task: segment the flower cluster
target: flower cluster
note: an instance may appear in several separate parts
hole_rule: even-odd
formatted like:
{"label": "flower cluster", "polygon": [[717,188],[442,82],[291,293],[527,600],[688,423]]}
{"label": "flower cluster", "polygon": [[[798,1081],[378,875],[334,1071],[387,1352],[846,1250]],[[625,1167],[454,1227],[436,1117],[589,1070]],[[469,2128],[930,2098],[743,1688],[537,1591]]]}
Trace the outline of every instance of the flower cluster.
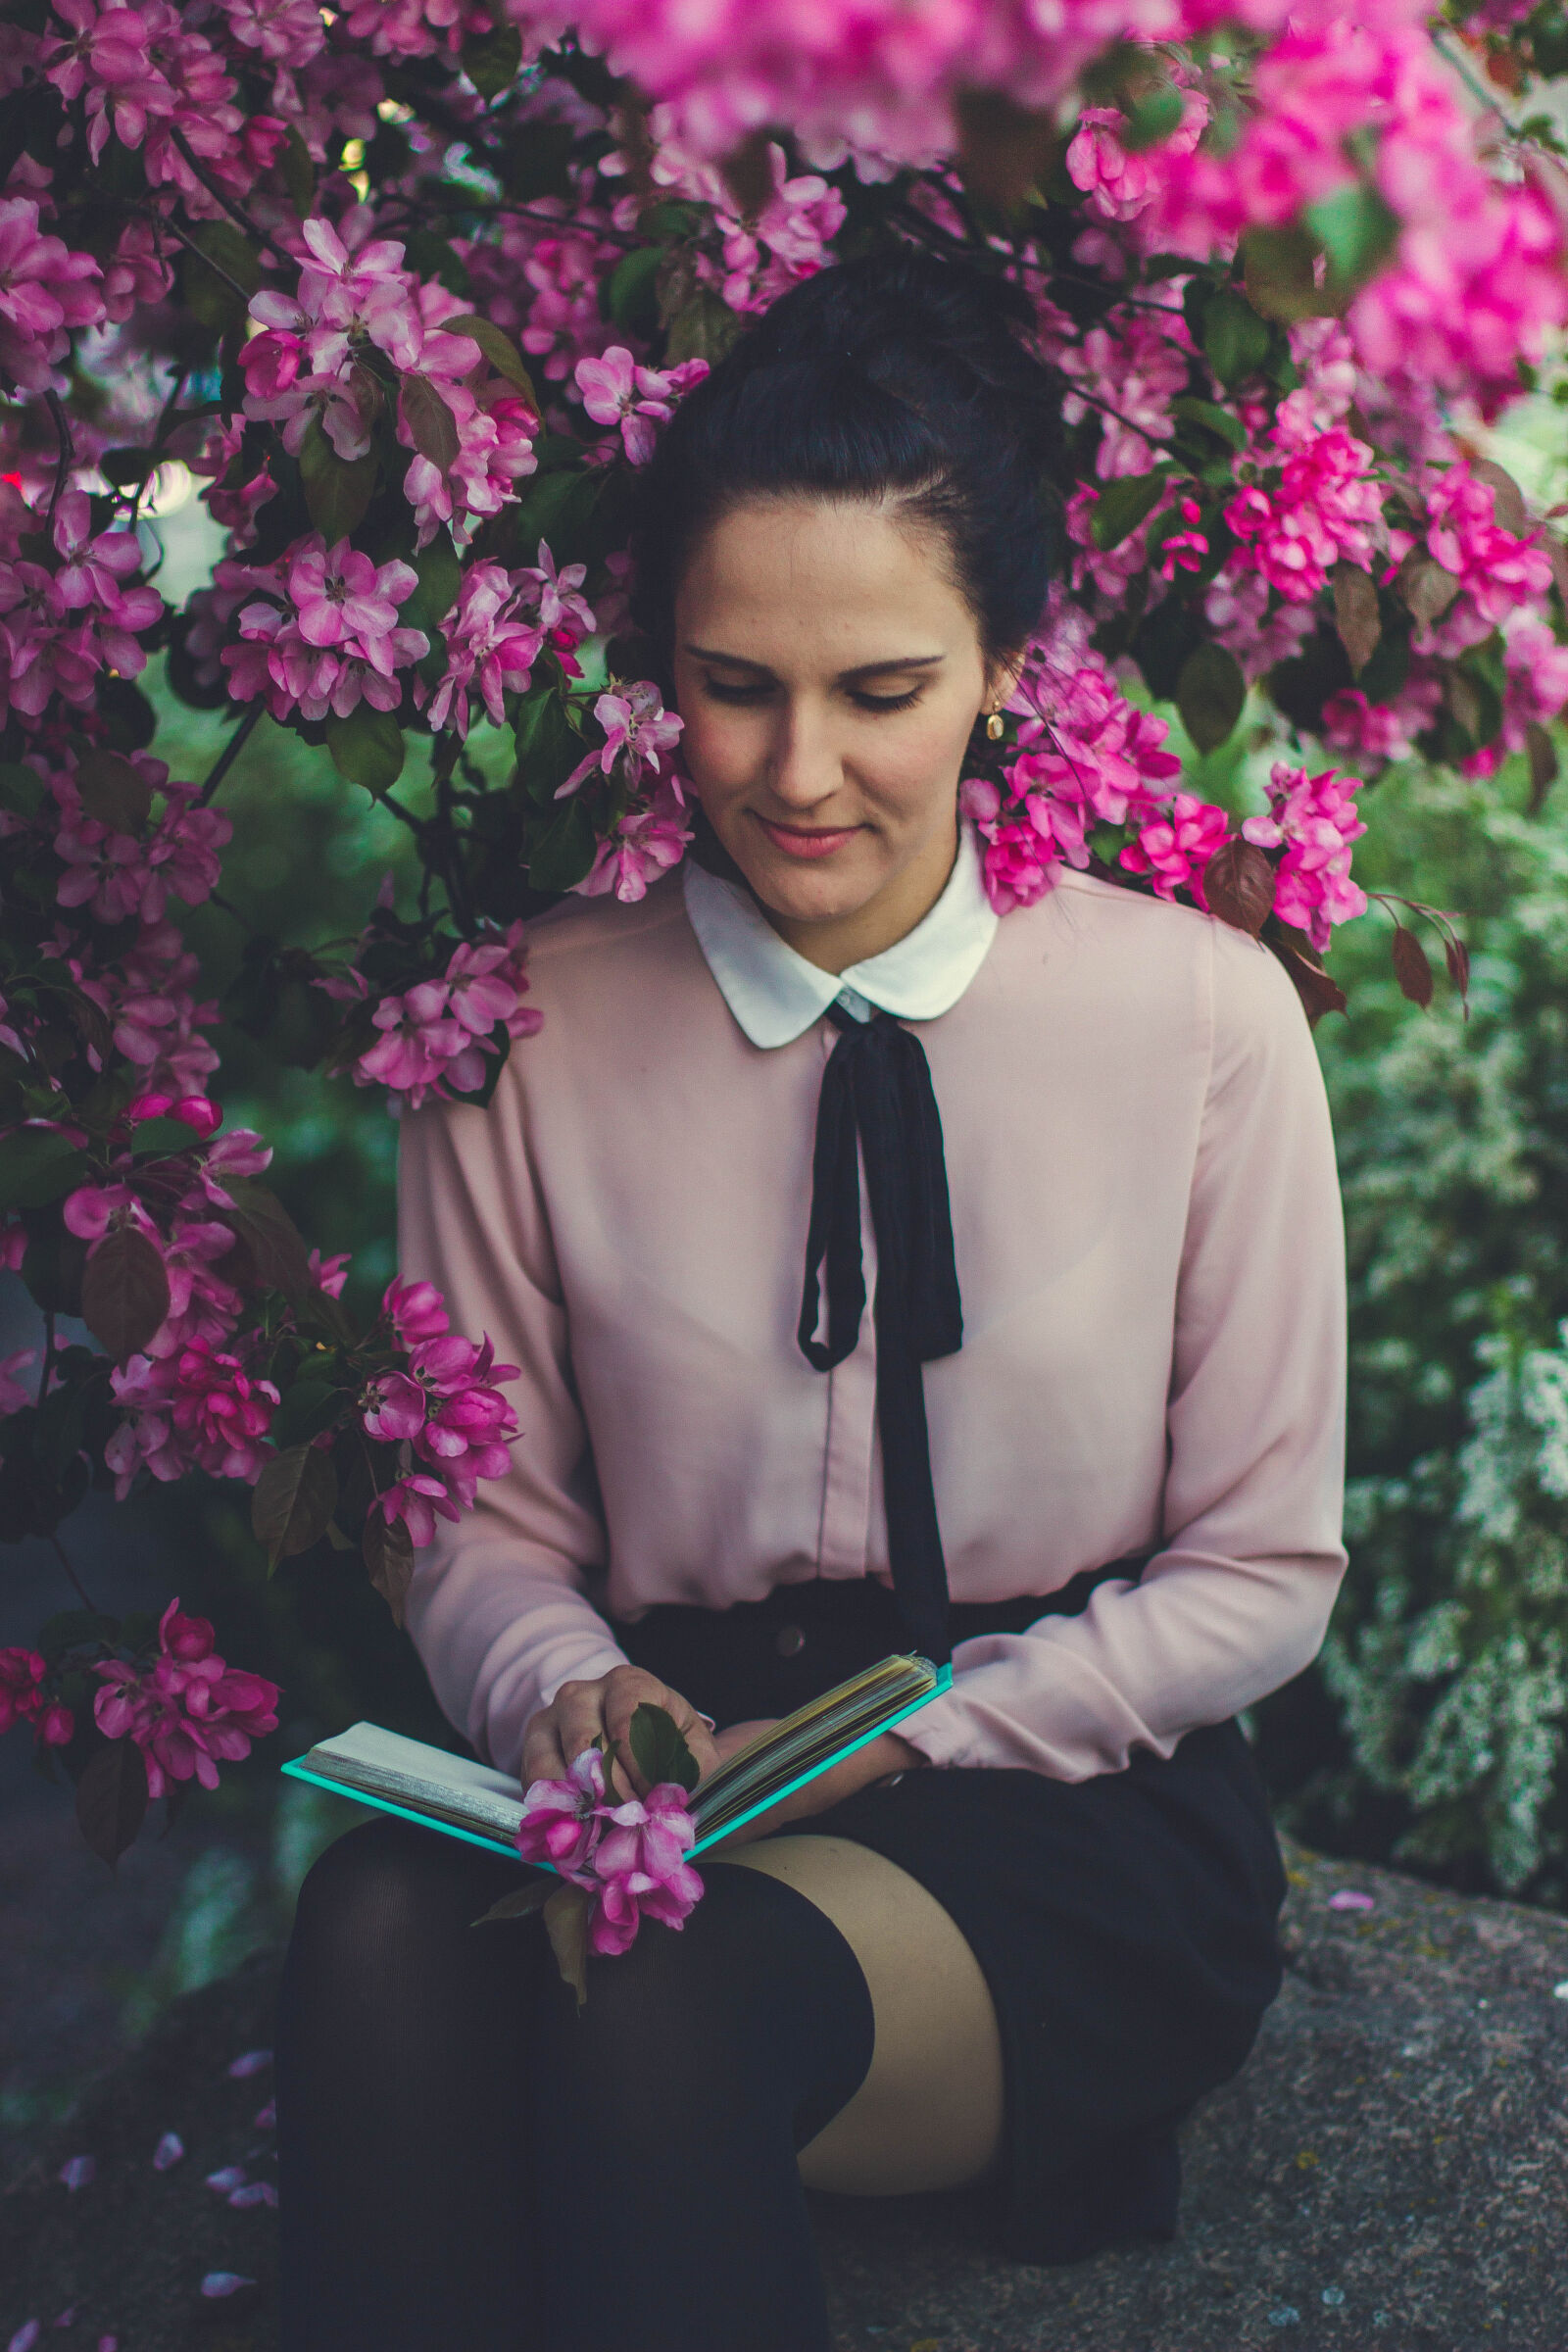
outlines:
{"label": "flower cluster", "polygon": [[142,1750],[150,1797],[166,1795],[170,1784],[196,1778],[210,1790],[219,1785],[219,1762],[234,1762],[248,1755],[252,1741],[276,1729],[279,1687],[265,1678],[229,1667],[215,1649],[215,1630],[208,1620],[181,1613],[176,1595],[166,1607],[158,1626],[159,1653],[147,1669],[114,1658],[101,1660],[93,1667],[102,1685],[93,1702],[97,1727],[112,1740],[127,1737]]}
{"label": "flower cluster", "polygon": [[0,1648],[0,1734],[11,1729],[19,1721],[32,1725],[35,1746],[66,1745],[74,1734],[74,1719],[72,1707],[46,1694],[47,1661],[40,1652],[14,1645]]}
{"label": "flower cluster", "polygon": [[504,723],[506,694],[525,691],[534,665],[547,642],[567,676],[580,675],[574,653],[596,626],[595,615],[579,593],[587,565],[571,564],[559,571],[548,545],[540,541],[537,564],[509,571],[495,563],[477,562],[466,571],[457,603],[440,624],[447,651],[447,666],[428,705],[427,715],[433,729],[450,725],[466,740],[470,722],[470,692],[476,690],[492,724]]}
{"label": "flower cluster", "polygon": [[615,1802],[607,1788],[603,1756],[590,1747],[572,1761],[565,1779],[535,1781],[527,1789],[515,1838],[523,1862],[545,1865],[594,1897],[589,1927],[589,1947],[599,1955],[622,1954],[634,1941],[644,1916],[678,1930],[704,1892],[702,1878],[685,1858],[696,1837],[685,1791],[673,1782],[654,1785],[644,1797]]}
{"label": "flower cluster", "polygon": [[411,564],[394,559],[379,565],[344,538],[328,549],[317,532],[294,545],[269,568],[220,564],[217,579],[222,590],[261,589],[267,594],[241,607],[238,615],[239,644],[222,651],[234,698],[247,701],[262,695],[274,718],[285,719],[296,710],[306,719],[346,718],[364,700],[374,710],[392,710],[402,699],[403,683],[397,673],[427,654],[430,642],[422,631],[398,624],[398,610],[418,584]]}
{"label": "flower cluster", "polygon": [[1342,426],[1319,427],[1309,395],[1294,391],[1283,400],[1261,456],[1266,465],[1279,464],[1277,486],[1268,489],[1255,482],[1241,489],[1225,510],[1225,520],[1265,580],[1288,602],[1304,603],[1321,593],[1335,564],[1343,559],[1369,569],[1383,519],[1379,488],[1372,475],[1376,453]]}
{"label": "flower cluster", "polygon": [[69,491],[59,500],[50,536],[49,561],[21,553],[22,526],[35,519],[16,511],[0,512],[0,717],[10,710],[30,727],[42,718],[54,697],[77,707],[89,704],[105,671],[132,678],[142,671],[147,658],[138,637],[163,615],[163,602],[154,588],[132,582],[143,562],[136,534],[121,529],[94,531],[89,498],[82,491]]}
{"label": "flower cluster", "polygon": [[[446,1100],[479,1090],[485,1080],[485,1056],[503,1052],[505,1042],[535,1034],[542,1016],[521,1002],[528,988],[522,924],[514,921],[502,936],[458,945],[440,976],[419,980],[407,990],[381,997],[370,1016],[377,1039],[348,1064],[356,1085],[385,1087],[395,1108],[420,1106],[426,1099]],[[361,968],[352,966],[346,973],[319,983],[326,994],[348,1003],[368,1003],[369,987]]]}
{"label": "flower cluster", "polygon": [[1275,909],[1281,919],[1304,931],[1319,952],[1329,946],[1331,926],[1357,916],[1366,909],[1366,895],[1350,876],[1351,844],[1367,830],[1353,800],[1360,780],[1329,771],[1310,779],[1304,769],[1280,762],[1272,768],[1268,815],[1246,818],[1241,829],[1246,840],[1257,846],[1284,849],[1275,879]]}
{"label": "flower cluster", "polygon": [[[517,1434],[516,1414],[496,1384],[517,1378],[518,1366],[496,1363],[489,1339],[477,1346],[445,1329],[445,1309],[419,1300],[418,1320],[427,1333],[410,1346],[406,1371],[388,1371],[372,1381],[359,1398],[360,1422],[368,1435],[383,1444],[408,1448],[414,1466],[378,1496],[377,1507],[386,1523],[403,1522],[415,1546],[432,1541],[436,1514],[454,1522],[474,1503],[478,1479],[505,1476],[511,1465],[508,1442]],[[394,1318],[409,1295],[394,1284],[386,1297],[385,1311]]]}

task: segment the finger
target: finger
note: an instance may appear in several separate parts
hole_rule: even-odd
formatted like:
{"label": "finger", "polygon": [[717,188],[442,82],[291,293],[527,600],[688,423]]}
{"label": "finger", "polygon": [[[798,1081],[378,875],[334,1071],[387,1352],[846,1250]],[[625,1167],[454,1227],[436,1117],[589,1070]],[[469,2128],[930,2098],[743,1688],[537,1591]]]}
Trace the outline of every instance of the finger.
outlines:
{"label": "finger", "polygon": [[593,1747],[605,1734],[603,1682],[564,1684],[557,1693],[555,1708],[560,1745],[568,1766],[587,1749]]}
{"label": "finger", "polygon": [[605,1680],[604,1721],[607,1736],[618,1750],[628,1741],[632,1717],[640,1705],[651,1704],[664,1708],[672,1713],[685,1703],[648,1671],[634,1668],[615,1669]]}
{"label": "finger", "polygon": [[540,1710],[530,1720],[525,1732],[522,1752],[520,1779],[524,1788],[539,1780],[564,1778],[566,1767],[553,1708]]}

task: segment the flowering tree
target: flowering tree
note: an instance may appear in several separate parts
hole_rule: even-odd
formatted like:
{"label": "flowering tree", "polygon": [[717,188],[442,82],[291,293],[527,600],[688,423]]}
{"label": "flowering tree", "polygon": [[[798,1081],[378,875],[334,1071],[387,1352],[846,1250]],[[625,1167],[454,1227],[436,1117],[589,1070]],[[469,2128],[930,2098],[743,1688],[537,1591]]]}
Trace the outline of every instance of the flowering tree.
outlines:
{"label": "flowering tree", "polygon": [[[1024,288],[1067,397],[1070,566],[1042,618],[999,743],[978,743],[963,790],[1000,909],[1034,901],[1071,864],[1196,905],[1266,941],[1318,1013],[1342,1000],[1321,962],[1334,926],[1366,907],[1349,868],[1361,783],[1411,748],[1474,775],[1522,751],[1543,793],[1555,767],[1547,724],[1568,702],[1567,552],[1473,436],[1538,379],[1568,315],[1568,182],[1531,86],[1568,63],[1561,7],[1455,0],[1434,23],[1410,0],[877,0],[805,13],[755,1],[582,0],[568,18],[526,0],[20,0],[0,70],[0,1248],[44,1315],[45,1346],[0,1368],[0,1535],[51,1539],[86,1492],[206,1473],[246,1483],[272,1564],[327,1540],[358,1548],[398,1622],[416,1548],[506,1466],[516,1426],[487,1343],[455,1335],[430,1286],[392,1287],[368,1326],[343,1305],[344,1261],[307,1245],[264,1181],[269,1147],[216,1108],[215,1019],[175,912],[213,899],[228,835],[223,778],[264,710],[407,826],[422,880],[413,908],[383,893],[356,945],[289,962],[318,988],[326,1064],[393,1102],[487,1095],[514,1042],[528,1037],[525,919],[564,891],[637,899],[692,838],[679,730],[624,628],[626,486],[674,406],[754,315],[834,256],[899,243],[958,256]],[[75,1778],[82,1830],[111,1861],[136,1834],[149,1794],[181,1793],[275,1726],[275,1687],[224,1664],[205,1619],[110,1620],[75,1606],[0,1654],[0,1729],[21,1718]],[[226,552],[179,612],[159,594],[148,489],[175,460],[196,473]],[[1279,754],[1264,807],[1239,818],[1186,786],[1161,703],[1201,754],[1233,737],[1250,696]],[[230,714],[230,743],[205,779],[171,777],[138,681],[154,653],[186,704]],[[243,977],[245,1024],[264,1036],[283,974],[255,940]],[[1433,976],[1410,921],[1391,930],[1400,984],[1425,1003]],[[1464,951],[1443,915],[1432,919],[1461,987]]]}

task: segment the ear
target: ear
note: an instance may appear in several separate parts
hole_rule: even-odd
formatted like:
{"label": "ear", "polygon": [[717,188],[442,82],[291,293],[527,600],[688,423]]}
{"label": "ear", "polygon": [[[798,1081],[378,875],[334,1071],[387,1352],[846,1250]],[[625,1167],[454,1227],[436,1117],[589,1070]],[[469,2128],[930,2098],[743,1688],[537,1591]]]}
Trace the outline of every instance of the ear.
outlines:
{"label": "ear", "polygon": [[1027,648],[1020,646],[1017,650],[993,656],[986,664],[986,710],[999,709],[1006,703],[1017,685],[1025,663]]}

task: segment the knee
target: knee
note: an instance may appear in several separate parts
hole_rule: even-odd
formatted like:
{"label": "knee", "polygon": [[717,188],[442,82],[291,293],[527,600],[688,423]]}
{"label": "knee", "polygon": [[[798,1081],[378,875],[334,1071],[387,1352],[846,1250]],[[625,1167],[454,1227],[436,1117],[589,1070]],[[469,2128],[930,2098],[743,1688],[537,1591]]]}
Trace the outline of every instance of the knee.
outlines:
{"label": "knee", "polygon": [[338,1838],[318,1857],[302,1883],[296,1905],[294,1942],[324,1953],[343,1950],[363,1953],[418,1914],[420,1886],[428,1868],[429,1834],[414,1826],[383,1816],[358,1825]]}

